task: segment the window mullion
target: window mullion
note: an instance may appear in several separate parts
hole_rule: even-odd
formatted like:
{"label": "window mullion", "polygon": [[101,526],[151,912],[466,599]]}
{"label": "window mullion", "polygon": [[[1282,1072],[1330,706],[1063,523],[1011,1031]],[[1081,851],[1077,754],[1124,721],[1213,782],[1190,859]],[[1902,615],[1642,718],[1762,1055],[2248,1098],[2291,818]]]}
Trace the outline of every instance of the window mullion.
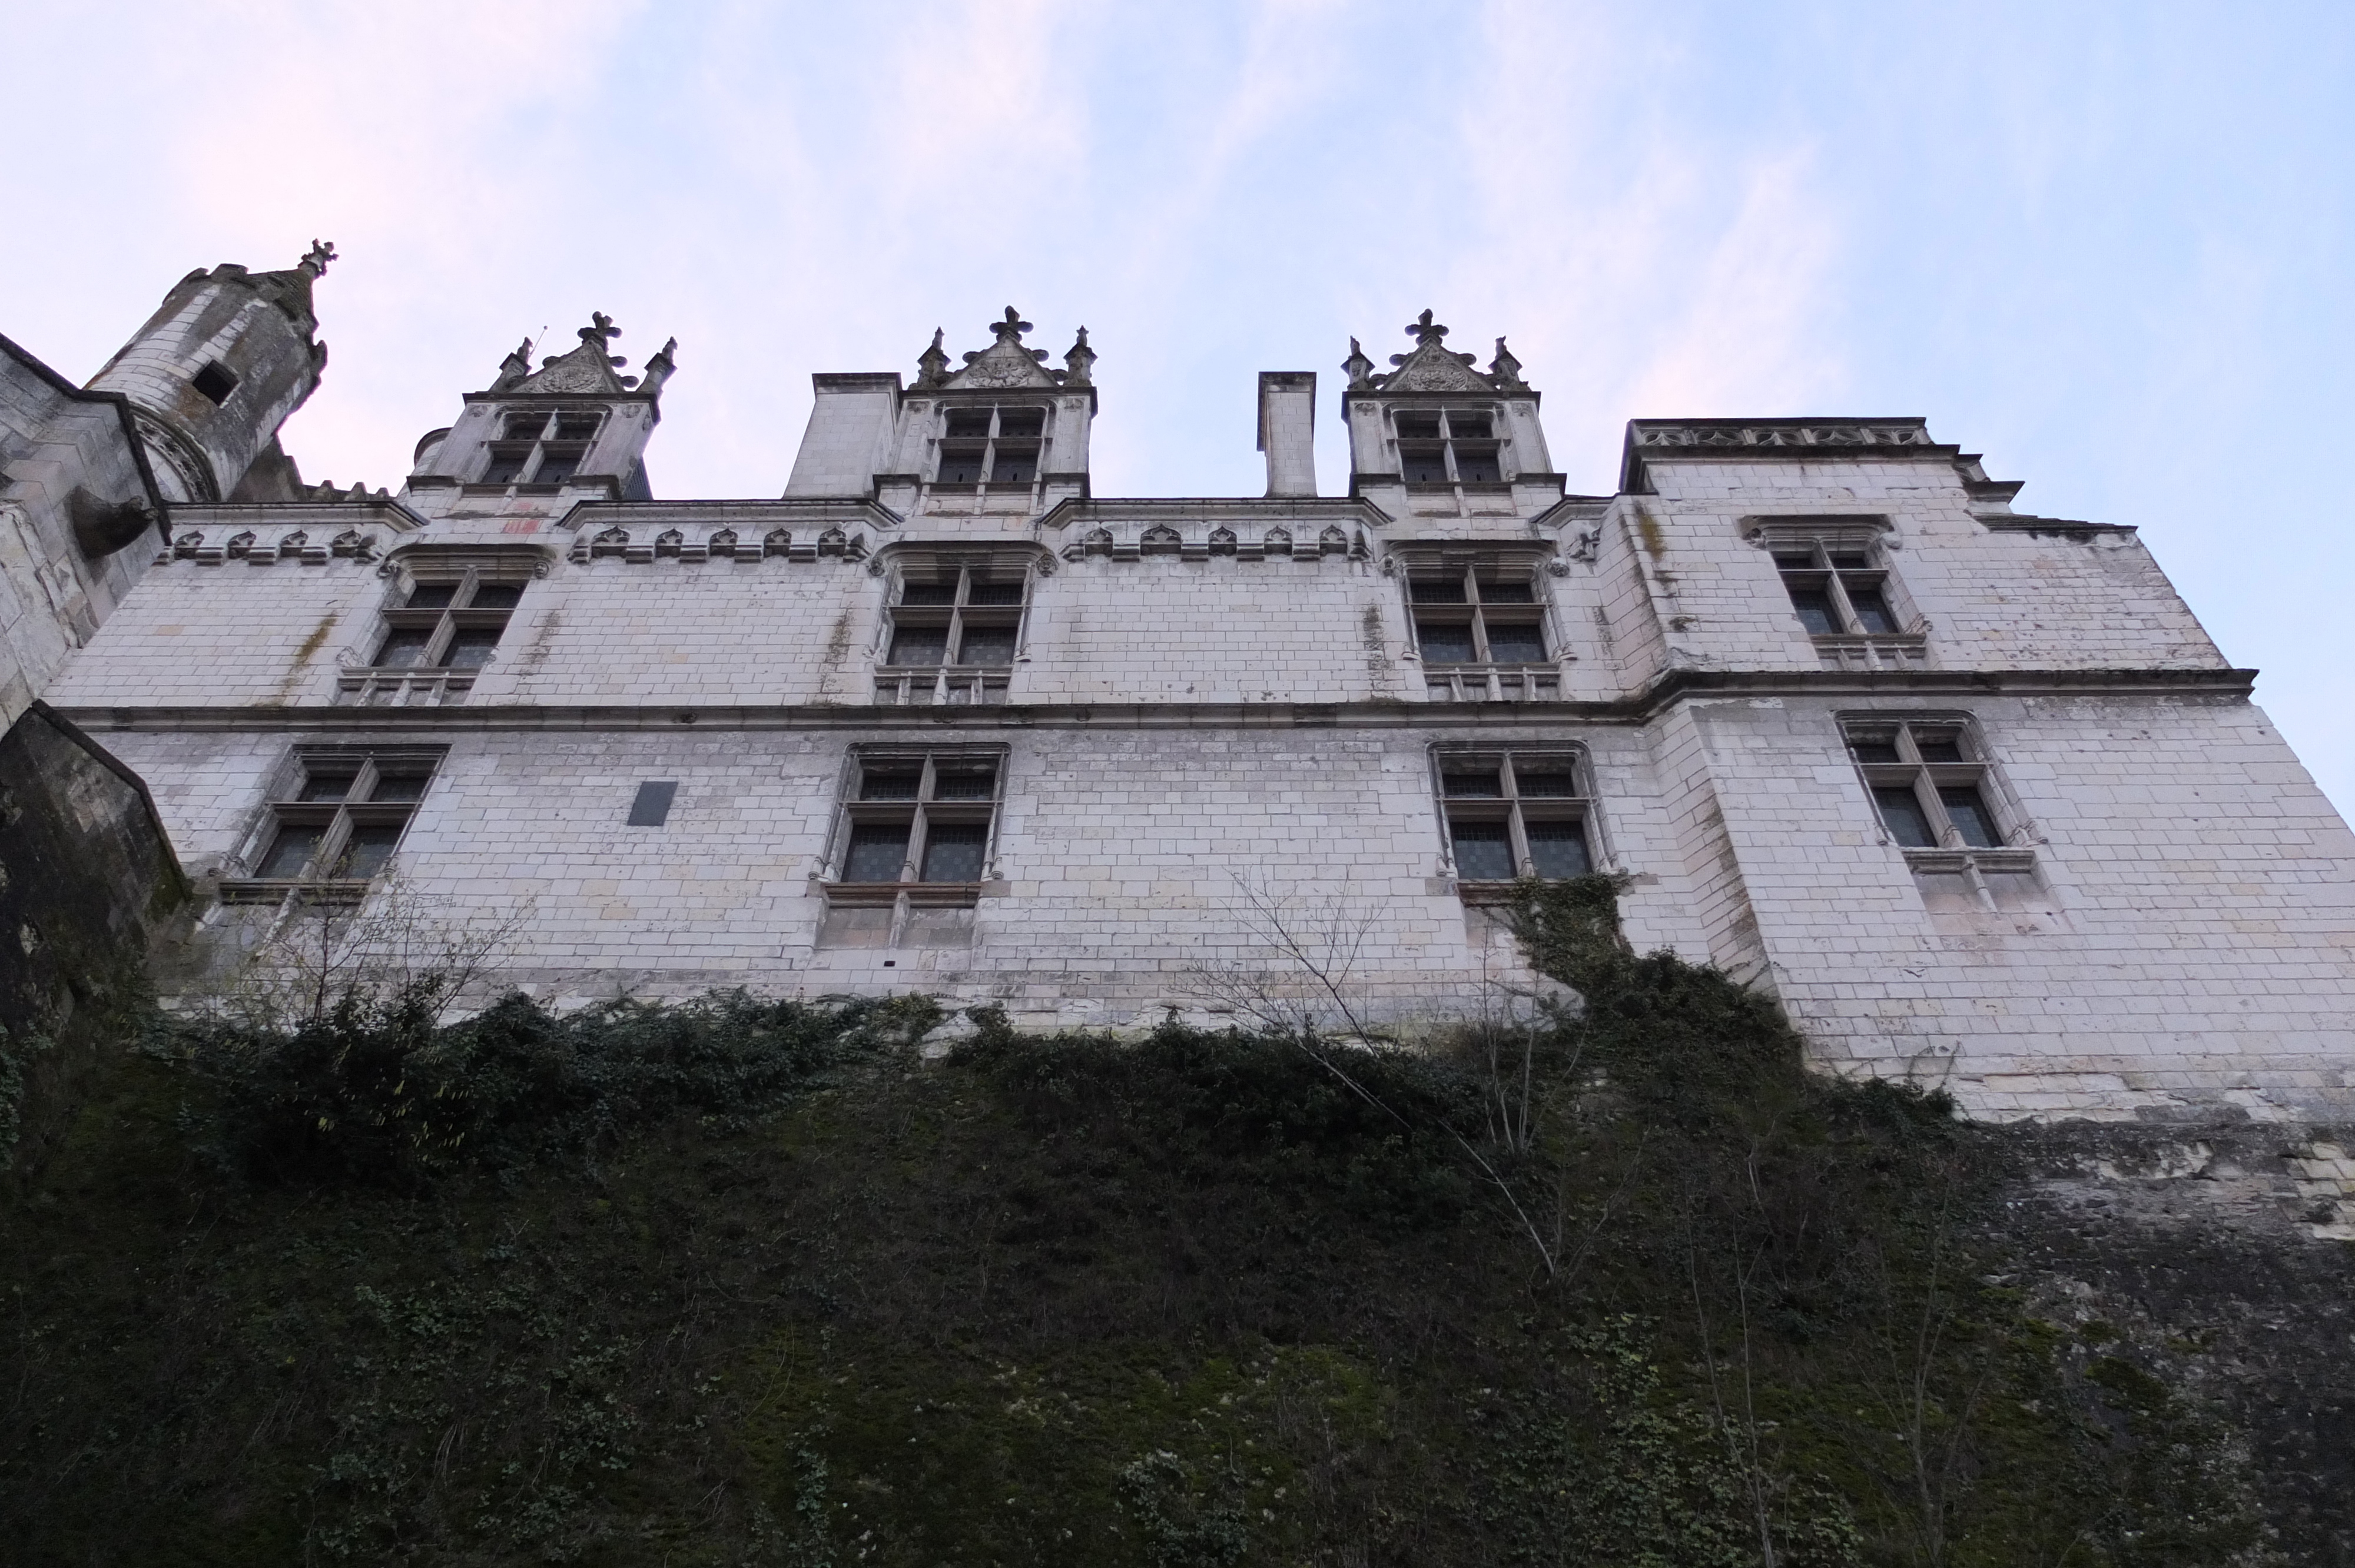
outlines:
{"label": "window mullion", "polygon": [[[929,827],[928,813],[925,804],[920,800],[911,813],[907,851],[898,879],[902,882],[920,881]],[[926,763],[926,773],[929,780],[932,766],[929,757]]]}
{"label": "window mullion", "polygon": [[1828,570],[1826,577],[1828,594],[1840,620],[1844,630],[1850,635],[1862,634],[1863,627],[1848,595],[1839,572]]}

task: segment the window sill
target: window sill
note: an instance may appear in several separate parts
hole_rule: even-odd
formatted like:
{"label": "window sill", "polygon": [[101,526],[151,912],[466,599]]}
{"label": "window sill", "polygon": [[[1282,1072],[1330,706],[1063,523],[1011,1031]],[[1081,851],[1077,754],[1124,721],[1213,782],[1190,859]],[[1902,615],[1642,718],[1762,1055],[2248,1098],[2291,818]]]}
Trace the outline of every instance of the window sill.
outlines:
{"label": "window sill", "polygon": [[217,895],[223,905],[280,904],[291,895],[299,895],[306,902],[353,906],[364,900],[374,883],[369,879],[314,880],[243,878],[224,880],[218,885]]}
{"label": "window sill", "polygon": [[1958,873],[1973,866],[1983,872],[2022,872],[2034,870],[2037,857],[2033,849],[2011,847],[1984,848],[1917,848],[1899,846],[1908,866],[1917,872]]}
{"label": "window sill", "polygon": [[1811,634],[1811,641],[1825,668],[1842,671],[1913,670],[1927,669],[1926,632],[1897,634]]}
{"label": "window sill", "polygon": [[464,703],[482,667],[433,667],[393,666],[348,670],[339,673],[335,701],[337,705],[385,706],[450,705]]}
{"label": "window sill", "polygon": [[1002,895],[1008,885],[1003,881],[950,883],[946,882],[819,883],[818,890],[830,907],[890,907],[904,895],[911,907],[974,907],[983,896]]}
{"label": "window sill", "polygon": [[1425,664],[1426,701],[1482,703],[1499,702],[1555,701],[1561,697],[1560,673],[1553,664],[1468,665]]}

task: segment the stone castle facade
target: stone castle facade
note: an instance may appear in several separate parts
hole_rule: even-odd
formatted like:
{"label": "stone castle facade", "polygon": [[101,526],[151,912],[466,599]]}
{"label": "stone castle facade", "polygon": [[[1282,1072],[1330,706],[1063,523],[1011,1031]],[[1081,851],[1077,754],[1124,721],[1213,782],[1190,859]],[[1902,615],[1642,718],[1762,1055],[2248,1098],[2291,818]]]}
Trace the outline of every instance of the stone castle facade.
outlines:
{"label": "stone castle facade", "polygon": [[812,418],[778,499],[656,500],[644,466],[675,344],[628,376],[602,316],[536,367],[528,342],[417,453],[399,494],[304,488],[273,436],[318,376],[309,291],[327,251],[286,274],[194,273],[87,393],[48,378],[48,405],[100,430],[80,503],[54,440],[46,503],[25,500],[26,463],[10,466],[18,552],[79,570],[82,609],[43,618],[9,557],[18,686],[143,779],[221,942],[317,900],[365,901],[397,878],[455,918],[514,923],[500,977],[552,1001],[744,986],[789,995],[922,991],[1041,1024],[1215,1018],[1237,976],[1282,975],[1272,925],[1304,933],[1369,1011],[1402,1022],[1459,1015],[1516,962],[1490,912],[1517,875],[1618,874],[1629,938],[1721,966],[1777,997],[1827,1069],[1944,1083],[1977,1116],[2345,1118],[2355,1097],[2355,842],[2128,526],[2017,513],[2017,491],[1912,418],[1633,420],[1614,494],[1567,494],[1521,367],[1499,339],[1485,369],[1425,312],[1385,371],[1354,344],[1333,400],[1351,452],[1345,493],[1317,493],[1315,374],[1258,377],[1263,497],[1130,500],[1095,494],[1088,471],[1097,362],[1083,328],[1055,369],[1011,309],[959,364],[936,333],[915,373],[817,374]]}

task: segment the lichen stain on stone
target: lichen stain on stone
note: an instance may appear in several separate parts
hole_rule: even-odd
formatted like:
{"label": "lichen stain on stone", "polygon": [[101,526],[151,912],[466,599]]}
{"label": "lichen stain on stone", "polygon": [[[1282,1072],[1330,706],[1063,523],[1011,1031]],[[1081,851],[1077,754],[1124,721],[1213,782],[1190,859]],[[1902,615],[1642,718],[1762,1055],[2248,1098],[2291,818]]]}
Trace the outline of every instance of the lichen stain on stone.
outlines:
{"label": "lichen stain on stone", "polygon": [[332,611],[324,617],[297,650],[285,674],[275,691],[259,705],[282,705],[292,697],[295,684],[303,675],[309,662],[326,642],[339,616]]}

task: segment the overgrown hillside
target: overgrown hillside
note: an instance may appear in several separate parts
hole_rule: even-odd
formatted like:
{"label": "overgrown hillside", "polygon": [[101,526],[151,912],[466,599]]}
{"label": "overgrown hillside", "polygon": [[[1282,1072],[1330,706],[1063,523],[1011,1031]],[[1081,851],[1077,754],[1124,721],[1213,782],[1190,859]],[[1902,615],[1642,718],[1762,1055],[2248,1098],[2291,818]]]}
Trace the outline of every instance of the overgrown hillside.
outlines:
{"label": "overgrown hillside", "polygon": [[1601,881],[1529,891],[1521,916],[1543,967],[1589,1003],[1419,1054],[1315,1034],[1023,1038],[994,1022],[934,1061],[912,1044],[935,1016],[922,1001],[811,1009],[742,999],[552,1018],[521,998],[442,1030],[432,987],[348,1002],[288,1033],[162,1027],[111,1062],[61,1141],[7,1196],[0,1529],[9,1561],[46,1563],[1143,1564],[2036,1564],[2126,1568],[2275,1562],[2238,1438],[2144,1356],[2041,1309],[1999,1237],[2009,1144],[1955,1123],[1939,1100],[1810,1077],[1774,1011],[1711,972],[1622,949]]}

